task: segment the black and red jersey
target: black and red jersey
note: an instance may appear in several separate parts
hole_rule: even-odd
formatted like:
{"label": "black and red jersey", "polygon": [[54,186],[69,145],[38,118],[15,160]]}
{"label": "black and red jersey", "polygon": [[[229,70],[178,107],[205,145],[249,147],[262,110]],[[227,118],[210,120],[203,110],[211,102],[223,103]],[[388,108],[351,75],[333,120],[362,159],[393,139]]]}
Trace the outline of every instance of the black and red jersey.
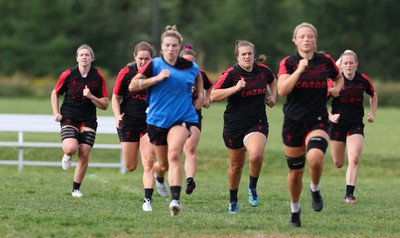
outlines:
{"label": "black and red jersey", "polygon": [[[200,72],[202,76],[203,86],[204,90],[207,90],[211,88],[213,84],[213,81],[211,81],[205,72],[206,71],[200,70]],[[194,102],[198,97],[198,94],[196,88],[193,88],[192,97]]]}
{"label": "black and red jersey", "polygon": [[120,107],[121,113],[125,113],[127,115],[140,121],[146,121],[146,110],[149,104],[146,102],[147,94],[147,90],[145,89],[140,91],[130,92],[128,87],[132,79],[137,73],[137,65],[136,64],[127,66],[121,69],[117,77],[113,91],[113,93],[122,97],[122,101]]}
{"label": "black and red jersey", "polygon": [[268,66],[260,63],[255,63],[251,72],[248,72],[240,67],[238,64],[227,69],[219,79],[213,89],[222,89],[231,87],[236,85],[239,80],[244,79],[246,82],[246,86],[239,91],[227,98],[227,105],[224,114],[224,128],[237,129],[246,127],[260,123],[260,120],[267,120],[265,105],[265,99],[267,92],[267,84],[271,83],[275,80],[275,76]]}
{"label": "black and red jersey", "polygon": [[77,66],[65,71],[61,74],[55,87],[56,95],[61,95],[65,94],[63,102],[60,111],[64,118],[83,120],[96,117],[96,107],[91,100],[83,96],[83,91],[86,85],[90,90],[91,94],[99,98],[109,97],[104,76],[98,69],[91,67],[86,77],[83,78]]}
{"label": "black and red jersey", "polygon": [[[356,72],[354,78],[351,80],[347,79],[343,73],[344,81],[345,81],[341,91],[339,97],[332,97],[331,110],[332,114],[340,114],[338,124],[347,125],[361,124],[364,116],[364,108],[363,104],[364,98],[364,92],[372,97],[374,96],[375,90],[370,80],[367,75]],[[333,83],[330,79],[328,86],[333,87]]]}
{"label": "black and red jersey", "polygon": [[[327,99],[327,82],[329,78],[336,78],[339,72],[339,70],[331,56],[327,54],[315,52],[313,58],[308,61],[308,65],[305,70],[300,76],[291,92],[286,96],[286,100],[283,107],[283,111],[285,116],[295,121],[307,124],[327,120],[328,116],[326,107]],[[297,53],[283,59],[280,63],[278,77],[283,74],[292,74],[297,68],[302,57]]]}

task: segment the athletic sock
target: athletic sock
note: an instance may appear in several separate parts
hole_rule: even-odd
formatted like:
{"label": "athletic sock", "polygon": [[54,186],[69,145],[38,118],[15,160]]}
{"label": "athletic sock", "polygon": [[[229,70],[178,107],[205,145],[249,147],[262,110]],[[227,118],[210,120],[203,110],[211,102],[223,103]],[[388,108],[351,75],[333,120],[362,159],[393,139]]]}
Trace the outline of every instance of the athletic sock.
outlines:
{"label": "athletic sock", "polygon": [[346,195],[354,194],[355,186],[349,185],[347,185],[346,188]]}
{"label": "athletic sock", "polygon": [[147,198],[151,200],[152,200],[152,197],[154,189],[150,188],[146,188],[144,189],[145,193],[145,198]]}
{"label": "athletic sock", "polygon": [[182,186],[170,186],[171,194],[171,199],[174,200],[178,200],[180,199],[181,187]]}
{"label": "athletic sock", "polygon": [[238,189],[232,190],[230,188],[229,192],[230,190],[230,202],[233,203],[231,202],[236,202],[238,201],[237,197],[238,191]]}
{"label": "athletic sock", "polygon": [[296,213],[299,212],[300,208],[300,202],[294,202],[296,203],[291,202],[290,204],[291,210],[292,213]]}
{"label": "athletic sock", "polygon": [[158,177],[156,174],[156,180],[160,183],[164,183],[164,177]]}
{"label": "athletic sock", "polygon": [[255,177],[249,176],[249,188],[251,189],[255,189],[257,186],[258,178],[260,177]]}
{"label": "athletic sock", "polygon": [[78,183],[74,181],[73,184],[73,190],[71,191],[78,190],[79,190],[81,185],[81,183]]}
{"label": "athletic sock", "polygon": [[312,192],[315,192],[320,190],[320,188],[319,184],[313,184],[311,181],[310,188]]}

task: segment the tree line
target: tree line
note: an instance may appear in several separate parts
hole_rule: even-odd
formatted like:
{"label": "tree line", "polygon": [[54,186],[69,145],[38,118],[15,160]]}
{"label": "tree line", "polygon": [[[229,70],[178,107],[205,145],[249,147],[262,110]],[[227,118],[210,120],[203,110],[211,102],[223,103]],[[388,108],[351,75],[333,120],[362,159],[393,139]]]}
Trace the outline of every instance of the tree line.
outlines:
{"label": "tree line", "polygon": [[0,75],[7,76],[20,72],[32,77],[45,76],[56,77],[65,69],[75,64],[75,51],[80,44],[87,43],[94,49],[96,58],[94,65],[115,74],[125,65],[132,60],[132,52],[134,44],[140,41],[147,41],[160,50],[160,36],[166,25],[176,25],[184,38],[183,44],[191,44],[197,52],[199,65],[206,70],[220,71],[225,69],[236,62],[233,52],[235,41],[239,39],[248,40],[255,43],[257,54],[266,54],[268,58],[266,62],[276,74],[281,59],[286,56],[295,52],[292,36],[294,27],[301,22],[310,22],[318,29],[318,50],[327,52],[336,60],[345,49],[352,49],[358,54],[360,71],[381,80],[396,80],[400,58],[396,57],[400,50],[400,44],[394,41],[400,36],[400,28],[395,27],[400,1],[394,0],[279,0],[210,0],[206,1],[188,0],[31,0],[0,0]]}

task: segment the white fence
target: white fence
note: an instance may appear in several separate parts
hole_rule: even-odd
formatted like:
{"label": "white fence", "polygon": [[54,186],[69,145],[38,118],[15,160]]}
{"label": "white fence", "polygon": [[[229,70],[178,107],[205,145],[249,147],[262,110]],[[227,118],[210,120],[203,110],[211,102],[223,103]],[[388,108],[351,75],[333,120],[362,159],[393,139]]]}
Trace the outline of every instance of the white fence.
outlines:
{"label": "white fence", "polygon": [[[14,132],[18,133],[18,141],[3,141],[0,137],[0,147],[11,147],[18,148],[18,160],[0,160],[0,165],[18,165],[18,171],[22,171],[24,165],[37,166],[61,166],[61,155],[59,161],[55,162],[49,161],[24,161],[24,148],[30,147],[45,148],[62,148],[62,142],[28,142],[24,140],[24,133],[28,132],[45,133],[60,133],[60,127],[59,123],[55,122],[53,115],[42,115],[20,114],[0,114],[0,132]],[[108,116],[98,116],[97,120],[98,122],[97,135],[106,134],[115,134],[116,144],[107,144],[95,143],[93,149],[120,149],[120,163],[91,163],[89,160],[89,167],[111,167],[120,168],[120,173],[125,173],[126,171],[120,143],[116,134],[115,121],[114,117]],[[76,166],[76,163],[72,163],[72,166]]]}

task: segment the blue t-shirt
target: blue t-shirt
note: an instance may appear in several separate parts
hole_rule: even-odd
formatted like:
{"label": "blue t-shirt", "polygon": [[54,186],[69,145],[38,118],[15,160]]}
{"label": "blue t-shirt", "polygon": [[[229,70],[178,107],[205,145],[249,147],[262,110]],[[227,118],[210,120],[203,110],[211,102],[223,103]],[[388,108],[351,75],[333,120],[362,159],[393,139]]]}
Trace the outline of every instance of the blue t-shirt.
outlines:
{"label": "blue t-shirt", "polygon": [[162,57],[157,57],[140,69],[139,73],[143,73],[148,78],[158,75],[164,68],[170,71],[170,76],[148,88],[148,93],[147,100],[149,104],[149,108],[146,122],[147,124],[163,128],[170,128],[175,123],[179,121],[194,123],[198,123],[198,117],[192,102],[192,88],[194,85],[195,79],[199,72],[199,67],[193,62],[191,62],[179,57],[176,64],[172,66],[165,62]]}

